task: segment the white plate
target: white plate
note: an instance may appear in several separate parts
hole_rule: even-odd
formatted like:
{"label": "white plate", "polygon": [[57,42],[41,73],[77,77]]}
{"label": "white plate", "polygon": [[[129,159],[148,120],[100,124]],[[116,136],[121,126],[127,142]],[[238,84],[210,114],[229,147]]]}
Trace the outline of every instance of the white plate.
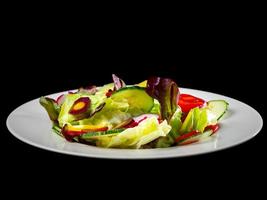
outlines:
{"label": "white plate", "polygon": [[[44,149],[60,153],[89,157],[120,159],[141,159],[162,158],[179,157],[206,153],[221,150],[239,144],[248,140],[255,136],[261,129],[264,122],[258,112],[251,107],[237,100],[224,96],[212,93],[197,90],[181,88],[181,93],[188,93],[207,100],[225,99],[229,104],[229,110],[224,118],[220,123],[221,127],[217,134],[207,141],[183,146],[158,149],[143,149],[139,150],[125,149],[106,149],[82,144],[69,142],[52,132],[51,127],[51,123],[46,112],[39,104],[38,99],[31,101],[20,106],[11,113],[7,119],[7,127],[14,136],[23,141],[34,146]],[[59,93],[48,96],[55,98],[63,93]]]}

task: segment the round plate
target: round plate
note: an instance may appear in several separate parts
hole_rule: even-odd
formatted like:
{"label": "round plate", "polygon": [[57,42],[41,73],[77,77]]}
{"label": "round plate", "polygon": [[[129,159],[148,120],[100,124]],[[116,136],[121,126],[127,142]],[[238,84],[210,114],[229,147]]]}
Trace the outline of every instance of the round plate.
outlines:
{"label": "round plate", "polygon": [[[250,139],[256,135],[261,129],[264,122],[258,112],[251,107],[241,102],[231,98],[213,93],[190,89],[180,88],[181,93],[187,93],[208,100],[215,100],[221,99],[226,100],[229,104],[229,109],[223,120],[220,122],[221,128],[216,134],[206,141],[183,146],[177,146],[168,148],[148,149],[141,149],[137,150],[133,149],[108,149],[76,143],[72,143],[67,141],[63,138],[54,133],[51,129],[52,125],[45,110],[39,105],[39,99],[36,99],[22,105],[13,111],[7,118],[7,127],[14,136],[23,141],[34,146],[44,149],[60,153],[89,157],[120,159],[143,159],[162,158],[179,157],[206,153],[220,150],[237,145]],[[54,98],[58,97],[61,93],[49,95],[49,97]]]}

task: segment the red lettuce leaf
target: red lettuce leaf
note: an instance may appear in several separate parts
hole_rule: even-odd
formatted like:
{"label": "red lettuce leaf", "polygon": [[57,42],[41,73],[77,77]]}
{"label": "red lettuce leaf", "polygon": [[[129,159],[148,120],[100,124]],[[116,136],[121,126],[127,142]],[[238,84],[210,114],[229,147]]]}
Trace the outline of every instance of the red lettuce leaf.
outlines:
{"label": "red lettuce leaf", "polygon": [[146,92],[152,97],[158,100],[161,106],[161,119],[165,119],[169,122],[172,116],[175,112],[177,108],[177,104],[179,96],[179,90],[177,85],[172,79],[166,78],[156,77],[152,77],[148,79],[147,84]]}

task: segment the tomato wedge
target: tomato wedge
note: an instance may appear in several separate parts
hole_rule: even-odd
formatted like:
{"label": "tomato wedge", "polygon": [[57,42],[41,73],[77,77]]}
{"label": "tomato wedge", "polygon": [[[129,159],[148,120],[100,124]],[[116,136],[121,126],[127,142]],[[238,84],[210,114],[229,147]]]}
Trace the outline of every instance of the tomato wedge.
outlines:
{"label": "tomato wedge", "polygon": [[180,94],[178,104],[181,108],[183,113],[184,111],[185,113],[189,112],[192,109],[196,107],[201,107],[206,103],[203,99],[187,94]]}

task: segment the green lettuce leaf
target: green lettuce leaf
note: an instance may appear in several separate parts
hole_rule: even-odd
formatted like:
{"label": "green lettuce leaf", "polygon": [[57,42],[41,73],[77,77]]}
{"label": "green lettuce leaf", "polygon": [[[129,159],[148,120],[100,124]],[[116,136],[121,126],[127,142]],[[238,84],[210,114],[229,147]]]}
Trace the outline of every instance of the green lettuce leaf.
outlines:
{"label": "green lettuce leaf", "polygon": [[155,141],[151,145],[157,148],[164,148],[172,146],[174,144],[175,140],[179,135],[179,131],[182,125],[181,119],[182,113],[182,112],[179,106],[178,106],[176,111],[171,118],[169,123],[172,128],[168,135],[165,137],[161,137],[159,138]]}
{"label": "green lettuce leaf", "polygon": [[152,114],[156,114],[160,116],[160,104],[158,100],[154,99],[154,106],[152,108],[150,112]]}
{"label": "green lettuce leaf", "polygon": [[159,123],[156,117],[152,117],[143,121],[137,126],[136,127],[127,129],[120,133],[114,136],[108,136],[98,137],[96,142],[94,143],[98,146],[110,148],[136,148],[136,149],[140,148],[144,145],[149,143],[154,140],[160,137],[165,136],[168,134],[172,127],[168,125],[166,120],[159,124]]}
{"label": "green lettuce leaf", "polygon": [[50,120],[56,123],[57,123],[58,119],[59,111],[59,107],[55,101],[56,100],[46,97],[42,97],[39,99],[39,103],[44,107],[47,112],[49,116]]}
{"label": "green lettuce leaf", "polygon": [[170,120],[169,124],[170,124],[172,128],[169,134],[170,134],[170,136],[174,139],[176,139],[179,135],[179,131],[182,125],[181,116],[182,118],[182,111],[180,107],[178,106],[175,113],[173,115]]}
{"label": "green lettuce leaf", "polygon": [[81,125],[86,125],[84,124],[91,125],[97,125],[105,127],[107,127],[111,129],[124,122],[132,118],[133,117],[130,113],[126,113],[129,107],[128,103],[123,101],[120,102],[114,101],[110,98],[105,99],[105,105],[102,110],[96,113],[92,116],[88,118],[81,120],[77,122]]}
{"label": "green lettuce leaf", "polygon": [[180,134],[188,133],[196,130],[200,132],[203,132],[206,126],[209,125],[208,114],[208,112],[206,108],[200,108],[196,107],[198,108],[191,109],[185,119],[183,123],[179,132],[180,132]]}
{"label": "green lettuce leaf", "polygon": [[113,90],[114,86],[114,83],[110,83],[105,85],[101,87],[99,87],[97,88],[97,92],[94,94],[97,96],[102,96],[103,97],[104,96],[105,97],[107,92],[110,90]]}
{"label": "green lettuce leaf", "polygon": [[[60,114],[59,112],[58,121],[61,128],[62,126],[63,128],[64,124],[73,122],[83,118],[87,118],[87,117],[91,116],[101,109],[103,108],[106,97],[102,95],[91,95],[83,93],[75,93],[73,94],[67,94],[65,98],[64,102],[61,107]],[[87,112],[83,113],[81,114],[83,115],[78,115],[78,116],[70,114],[69,112],[73,105],[75,101],[82,97],[89,97],[91,101],[90,107],[89,107]]]}

